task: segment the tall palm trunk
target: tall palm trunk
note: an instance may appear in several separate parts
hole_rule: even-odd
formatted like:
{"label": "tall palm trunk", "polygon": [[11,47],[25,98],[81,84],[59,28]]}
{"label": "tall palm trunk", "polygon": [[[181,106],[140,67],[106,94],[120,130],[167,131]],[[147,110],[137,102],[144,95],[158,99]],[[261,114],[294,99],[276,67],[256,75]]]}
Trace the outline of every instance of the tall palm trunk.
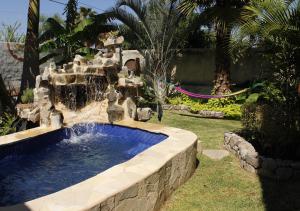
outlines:
{"label": "tall palm trunk", "polygon": [[217,95],[226,93],[230,92],[230,74],[231,58],[228,51],[230,42],[230,29],[226,26],[219,26],[217,27],[216,38],[216,51],[215,58],[216,68],[215,72],[214,89],[214,94],[218,94]]}
{"label": "tall palm trunk", "polygon": [[[216,24],[216,51],[215,58],[216,68],[215,72],[214,89],[214,94],[218,94],[216,95],[223,94],[229,92],[230,92],[230,69],[231,59],[230,55],[228,51],[230,43],[231,29],[225,21],[224,22],[220,22]],[[224,0],[217,0],[216,2],[216,6],[219,7],[226,7],[226,1]]]}
{"label": "tall palm trunk", "polygon": [[40,0],[29,0],[28,18],[27,31],[25,43],[24,56],[23,70],[22,74],[21,85],[19,96],[19,100],[23,90],[27,88],[33,88],[35,85],[35,78],[39,73],[39,45],[38,41],[39,27],[39,20],[40,4]]}

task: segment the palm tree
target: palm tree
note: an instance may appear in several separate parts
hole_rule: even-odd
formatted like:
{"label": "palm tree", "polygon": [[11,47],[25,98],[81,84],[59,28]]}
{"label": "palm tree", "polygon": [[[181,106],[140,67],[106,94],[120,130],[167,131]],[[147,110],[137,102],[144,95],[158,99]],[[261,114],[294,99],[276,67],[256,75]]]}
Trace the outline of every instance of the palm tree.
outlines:
{"label": "palm tree", "polygon": [[39,73],[39,44],[38,40],[39,30],[39,26],[40,4],[40,0],[29,0],[28,17],[27,32],[26,36],[24,54],[24,59],[22,76],[21,83],[20,92],[19,97],[23,90],[27,88],[33,88],[35,85],[35,78]]}
{"label": "palm tree", "polygon": [[95,50],[90,48],[93,44],[97,45],[99,42],[99,34],[102,33],[108,32],[115,29],[114,25],[108,24],[109,14],[106,13],[98,14],[90,9],[85,8],[81,7],[78,13],[78,0],[69,0],[64,10],[64,14],[66,14],[66,19],[65,24],[61,23],[59,19],[53,18],[48,18],[45,23],[47,26],[47,30],[40,36],[39,41],[41,45],[40,51],[48,54],[40,61],[41,64],[54,57],[59,60],[56,63],[61,64],[71,61],[74,58],[75,54],[84,54],[82,55],[90,54]]}
{"label": "palm tree", "polygon": [[[292,0],[288,1],[282,0],[263,0],[265,1],[252,0],[250,4],[244,7],[241,18],[241,23],[237,34],[239,39],[245,41],[253,41],[263,43],[261,42],[267,41],[271,42],[276,45],[280,45],[285,40],[291,43],[299,45],[300,31],[299,21],[300,11],[300,0]],[[251,36],[257,39],[243,39],[250,36]]]}
{"label": "palm tree", "polygon": [[89,48],[94,44],[98,44],[96,43],[99,42],[99,34],[101,33],[108,32],[115,29],[114,25],[108,24],[108,14],[106,13],[98,14],[88,9],[81,8],[74,21],[73,24],[62,24],[53,18],[49,18],[46,22],[47,26],[47,30],[41,35],[39,39],[41,44],[40,48],[42,52],[46,52],[47,55],[45,60],[53,57],[58,55],[62,58],[56,63],[61,64],[71,61],[74,58],[75,54],[87,54],[93,49]]}
{"label": "palm tree", "polygon": [[[170,69],[171,62],[176,52],[175,51],[183,42],[176,39],[176,28],[180,19],[180,14],[178,13],[176,0],[165,1],[159,0],[146,1],[140,0],[118,0],[115,7],[108,11],[112,13],[112,17],[117,19],[127,26],[136,36],[139,40],[141,44],[139,51],[143,54],[146,59],[145,77],[154,91],[158,105],[160,120],[162,116],[161,106],[164,102],[167,91],[167,83],[170,73]],[[129,9],[134,12],[132,13],[125,9]]]}
{"label": "palm tree", "polygon": [[74,28],[77,16],[78,0],[69,0],[64,10],[64,14],[66,14],[66,28],[69,32],[70,31]]}
{"label": "palm tree", "polygon": [[188,15],[198,9],[201,14],[201,17],[206,20],[210,20],[214,24],[216,33],[216,49],[215,60],[216,64],[214,86],[213,92],[216,94],[223,94],[230,91],[230,71],[231,59],[229,51],[231,32],[234,24],[240,15],[241,9],[248,1],[246,0],[183,0],[179,8],[183,13]]}
{"label": "palm tree", "polygon": [[275,71],[279,71],[282,77],[291,81],[286,81],[287,84],[293,84],[298,81],[290,78],[294,75],[299,81],[300,77],[300,63],[299,59],[300,53],[300,1],[296,0],[284,1],[286,0],[267,0],[263,1],[253,0],[249,5],[244,7],[241,18],[241,24],[233,38],[232,47],[235,48],[241,46],[260,46],[264,48],[264,52],[271,57],[270,61],[273,62]]}

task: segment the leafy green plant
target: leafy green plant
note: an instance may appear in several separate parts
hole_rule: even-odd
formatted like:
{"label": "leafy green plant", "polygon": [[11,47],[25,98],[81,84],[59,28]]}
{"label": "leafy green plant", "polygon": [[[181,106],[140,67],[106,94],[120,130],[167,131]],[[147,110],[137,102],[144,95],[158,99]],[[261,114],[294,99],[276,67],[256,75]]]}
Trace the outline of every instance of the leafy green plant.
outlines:
{"label": "leafy green plant", "polygon": [[40,51],[47,54],[44,58],[45,59],[41,59],[40,63],[43,63],[52,58],[56,57],[58,64],[62,64],[72,60],[75,54],[80,54],[84,56],[93,54],[95,50],[91,46],[100,44],[99,35],[116,29],[114,25],[108,23],[109,19],[109,14],[107,13],[97,14],[93,11],[89,9],[84,8],[80,8],[80,12],[77,13],[76,1],[72,1],[73,3],[68,4],[68,8],[71,11],[65,10],[67,18],[66,23],[62,23],[60,19],[53,17],[54,18],[49,18],[43,23],[46,27],[44,33],[39,37],[40,45]]}
{"label": "leafy green plant", "polygon": [[266,81],[263,82],[255,84],[251,89],[250,94],[250,96],[249,94],[245,102],[246,103],[259,103],[257,102],[266,103],[283,103],[285,100],[285,98],[281,90],[274,85],[276,84]]}
{"label": "leafy green plant", "polygon": [[283,90],[279,89],[280,85],[278,84],[267,82],[263,82],[256,85],[251,92],[242,108],[242,116],[241,118],[243,127],[243,131],[249,141],[254,141],[259,147],[264,155],[278,158],[289,159],[295,159],[298,153],[294,150],[299,146],[300,134],[299,118],[300,111],[299,106],[299,102],[290,100],[285,94]]}
{"label": "leafy green plant", "polygon": [[0,32],[0,41],[8,42],[23,43],[25,42],[25,35],[17,32],[20,31],[21,23],[17,22],[13,23],[15,24],[10,25],[2,24],[2,26]]}
{"label": "leafy green plant", "polygon": [[16,127],[13,126],[13,125],[17,118],[13,115],[8,113],[4,113],[2,117],[0,117],[0,134],[1,136],[9,134],[16,132]]}
{"label": "leafy green plant", "polygon": [[28,88],[24,90],[22,95],[21,98],[21,102],[24,104],[33,103],[34,99],[34,96],[33,89],[30,89]]}
{"label": "leafy green plant", "polygon": [[235,99],[233,98],[213,99],[211,99],[206,102],[204,100],[200,99],[194,99],[182,94],[178,94],[177,96],[172,97],[168,99],[168,102],[173,105],[186,105],[190,107],[192,113],[196,113],[203,110],[210,111],[216,111],[223,112],[226,119],[240,119],[241,115],[241,105],[235,103]]}
{"label": "leafy green plant", "polygon": [[231,104],[223,106],[215,106],[211,104],[207,103],[205,104],[195,104],[191,106],[191,112],[196,113],[201,110],[214,111],[223,112],[226,119],[240,119],[241,117],[241,105],[237,104]]}

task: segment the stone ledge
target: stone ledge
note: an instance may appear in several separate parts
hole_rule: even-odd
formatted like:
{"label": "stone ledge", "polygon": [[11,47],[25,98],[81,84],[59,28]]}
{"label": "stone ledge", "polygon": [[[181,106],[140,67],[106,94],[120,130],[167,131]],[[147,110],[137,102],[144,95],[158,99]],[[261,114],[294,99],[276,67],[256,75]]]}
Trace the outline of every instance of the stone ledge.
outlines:
{"label": "stone ledge", "polygon": [[233,153],[240,161],[240,166],[247,171],[253,173],[266,177],[278,180],[300,180],[300,162],[295,162],[295,161],[275,159],[271,158],[267,158],[258,154],[252,145],[243,138],[234,133],[229,132],[224,134],[224,148]]}
{"label": "stone ledge", "polygon": [[191,113],[191,109],[189,106],[185,105],[175,105],[167,104],[162,106],[164,110],[176,111],[190,114],[194,116],[206,118],[222,119],[224,118],[224,114],[223,112],[208,110],[201,110],[196,112]]}
{"label": "stone ledge", "polygon": [[[116,211],[133,210],[144,210],[146,211],[159,210],[166,199],[182,184],[190,178],[196,168],[197,140],[197,136],[193,133],[185,130],[158,125],[132,121],[121,121],[119,125],[146,130],[157,133],[164,133],[170,137],[158,144],[151,147],[128,161],[115,166],[97,175],[82,182],[52,194],[14,206],[0,208],[0,210],[10,211],[14,210],[19,211],[27,210],[42,211],[75,211],[80,210],[95,211],[112,210]],[[41,129],[35,129],[37,134],[41,134]],[[34,134],[33,129],[28,135]],[[13,140],[17,142],[22,140]]]}

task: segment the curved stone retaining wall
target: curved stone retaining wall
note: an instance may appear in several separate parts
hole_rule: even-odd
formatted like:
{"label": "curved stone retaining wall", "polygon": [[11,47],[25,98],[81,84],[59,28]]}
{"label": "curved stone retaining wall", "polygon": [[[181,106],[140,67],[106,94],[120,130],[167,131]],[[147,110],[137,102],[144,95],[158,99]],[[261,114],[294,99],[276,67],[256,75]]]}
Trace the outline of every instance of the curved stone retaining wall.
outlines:
{"label": "curved stone retaining wall", "polygon": [[[197,136],[191,132],[184,130],[145,123],[130,121],[117,123],[121,125],[146,130],[153,132],[164,133],[170,137],[158,144],[151,147],[128,161],[115,166],[89,179],[70,187],[52,194],[21,204],[14,206],[0,208],[0,211],[8,211],[13,210],[24,211],[32,210],[37,211],[77,211],[81,210],[92,211],[148,211],[159,210],[167,198],[182,184],[188,180],[196,168],[197,140]],[[12,134],[6,137],[3,144],[8,144],[15,141],[19,141],[48,131],[41,128],[37,128],[17,134]]]}
{"label": "curved stone retaining wall", "polygon": [[251,144],[241,137],[233,133],[225,133],[224,138],[224,147],[228,150],[234,154],[239,158],[241,167],[246,170],[252,173],[255,173],[259,175],[279,180],[300,179],[300,162],[297,162],[286,160],[267,158],[259,155]]}

